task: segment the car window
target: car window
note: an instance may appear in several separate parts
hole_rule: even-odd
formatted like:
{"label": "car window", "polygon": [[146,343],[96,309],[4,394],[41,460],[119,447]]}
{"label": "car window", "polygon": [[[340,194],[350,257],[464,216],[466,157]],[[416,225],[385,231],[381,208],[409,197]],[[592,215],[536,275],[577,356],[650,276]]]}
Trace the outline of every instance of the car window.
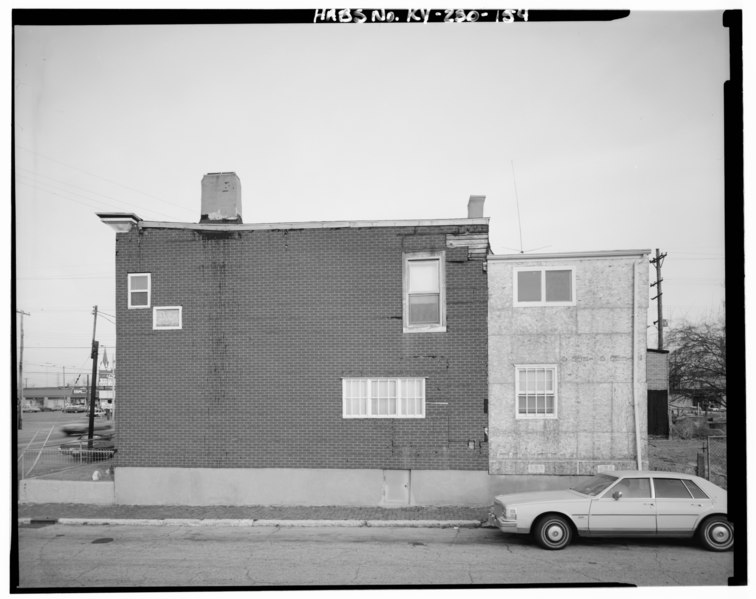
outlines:
{"label": "car window", "polygon": [[626,478],[621,480],[609,490],[608,494],[604,497],[612,497],[616,491],[621,492],[623,498],[651,498],[650,486],[650,482],[648,478]]}
{"label": "car window", "polygon": [[583,494],[594,496],[599,494],[610,485],[616,481],[616,477],[603,474],[596,475],[581,483],[570,488],[571,489]]}
{"label": "car window", "polygon": [[656,498],[691,498],[691,494],[687,489],[682,480],[678,479],[654,478],[654,486]]}
{"label": "car window", "polygon": [[699,499],[708,499],[708,496],[706,494],[697,484],[690,480],[683,480],[683,482],[687,488],[694,498]]}

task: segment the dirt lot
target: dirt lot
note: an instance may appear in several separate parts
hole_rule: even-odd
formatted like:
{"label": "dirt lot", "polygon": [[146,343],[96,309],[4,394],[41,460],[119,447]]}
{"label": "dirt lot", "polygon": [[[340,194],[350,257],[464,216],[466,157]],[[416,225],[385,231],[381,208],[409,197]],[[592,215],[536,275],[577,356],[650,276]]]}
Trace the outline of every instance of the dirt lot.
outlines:
{"label": "dirt lot", "polygon": [[649,456],[649,470],[675,471],[696,474],[697,454],[702,451],[704,444],[704,439],[681,439],[649,438],[648,448]]}

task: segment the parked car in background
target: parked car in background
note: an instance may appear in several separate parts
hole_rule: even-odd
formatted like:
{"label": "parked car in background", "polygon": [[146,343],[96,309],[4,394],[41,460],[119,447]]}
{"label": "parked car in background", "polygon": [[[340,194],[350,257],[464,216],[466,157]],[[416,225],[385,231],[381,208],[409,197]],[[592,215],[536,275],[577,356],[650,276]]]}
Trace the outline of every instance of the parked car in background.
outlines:
{"label": "parked car in background", "polygon": [[40,408],[34,405],[27,405],[22,408],[22,412],[41,412]]}
{"label": "parked car in background", "polygon": [[63,412],[66,413],[83,413],[87,411],[87,407],[83,405],[77,404],[72,404],[64,407]]}
{"label": "parked car in background", "polygon": [[[61,426],[61,430],[68,435],[75,435],[88,434],[89,430],[89,424],[87,420],[82,422],[74,422]],[[105,437],[111,437],[116,431],[110,422],[99,422],[95,421],[93,428],[97,435]]]}
{"label": "parked car in background", "polygon": [[78,439],[64,443],[59,446],[59,450],[62,454],[71,456],[76,459],[90,461],[108,459],[113,457],[117,450],[111,437],[105,437],[98,435],[93,435],[91,442],[87,435],[82,435]]}
{"label": "parked car in background", "polygon": [[725,551],[733,546],[733,527],[727,517],[727,492],[709,481],[692,475],[667,472],[639,471],[619,471],[596,475],[573,487],[563,490],[513,494],[496,496],[488,521],[505,533],[531,534],[541,547],[552,550],[564,549],[576,536],[605,537],[695,537],[706,548],[713,551]]}

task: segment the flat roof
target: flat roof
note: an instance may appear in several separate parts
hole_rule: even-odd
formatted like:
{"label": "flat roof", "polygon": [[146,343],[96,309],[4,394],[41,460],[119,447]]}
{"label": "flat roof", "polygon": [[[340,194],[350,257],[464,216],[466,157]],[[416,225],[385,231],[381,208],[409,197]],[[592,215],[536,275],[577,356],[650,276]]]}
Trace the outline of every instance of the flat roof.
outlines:
{"label": "flat roof", "polygon": [[551,253],[537,254],[526,254],[522,253],[497,255],[490,255],[486,258],[490,261],[513,261],[559,259],[594,258],[626,257],[643,256],[651,253],[650,249],[637,249],[633,250],[586,251],[578,252]]}
{"label": "flat roof", "polygon": [[262,223],[245,224],[233,223],[186,223],[155,221],[140,221],[137,225],[141,228],[156,228],[216,231],[265,230],[317,229],[336,228],[366,228],[389,227],[416,227],[437,226],[488,225],[490,220],[487,216],[483,218],[437,219],[403,220],[357,220]]}

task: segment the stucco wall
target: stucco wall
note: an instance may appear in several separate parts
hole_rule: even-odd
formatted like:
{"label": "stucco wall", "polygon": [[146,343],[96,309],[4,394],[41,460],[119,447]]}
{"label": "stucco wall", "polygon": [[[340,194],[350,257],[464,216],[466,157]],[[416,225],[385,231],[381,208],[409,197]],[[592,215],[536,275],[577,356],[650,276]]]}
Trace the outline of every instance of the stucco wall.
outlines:
{"label": "stucco wall", "polygon": [[[606,257],[564,257],[541,260],[522,258],[489,260],[489,438],[490,473],[495,474],[589,474],[606,469],[637,468],[636,420],[639,424],[641,457],[646,463],[646,315],[648,303],[648,262],[643,256]],[[575,306],[514,307],[513,269],[521,267],[575,268]],[[515,366],[524,364],[557,365],[557,418],[520,419],[516,418]]]}

